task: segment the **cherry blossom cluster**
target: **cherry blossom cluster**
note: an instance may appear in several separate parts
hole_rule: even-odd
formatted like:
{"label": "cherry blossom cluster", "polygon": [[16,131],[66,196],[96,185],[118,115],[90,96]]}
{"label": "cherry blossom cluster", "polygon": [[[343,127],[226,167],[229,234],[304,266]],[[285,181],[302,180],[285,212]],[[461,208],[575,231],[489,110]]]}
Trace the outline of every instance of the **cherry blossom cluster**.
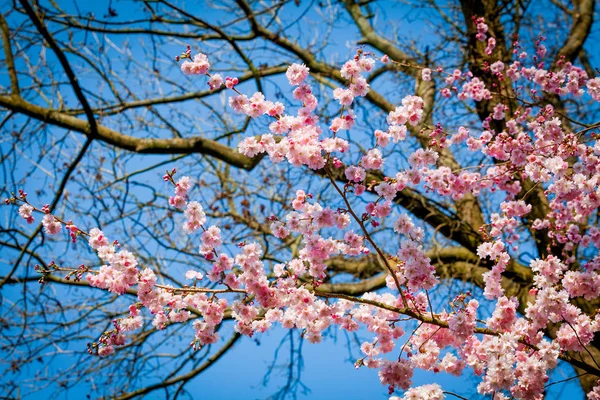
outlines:
{"label": "cherry blossom cluster", "polygon": [[[540,229],[552,228],[549,235],[564,244],[567,251],[582,240],[584,246],[595,244],[599,237],[593,226],[588,235],[579,235],[579,226],[598,206],[596,195],[598,184],[596,147],[577,144],[576,135],[564,132],[551,106],[544,108],[534,120],[531,108],[518,109],[509,119],[507,107],[500,102],[494,108],[494,113],[483,123],[486,129],[479,138],[473,136],[463,127],[449,139],[442,135],[442,128],[431,131],[437,144],[446,147],[466,141],[469,149],[479,151],[501,163],[483,173],[463,171],[458,175],[446,167],[437,167],[438,153],[433,149],[420,149],[409,156],[410,170],[398,174],[396,179],[382,182],[374,188],[383,204],[369,203],[367,209],[372,216],[380,218],[388,215],[389,203],[400,190],[423,179],[427,188],[441,195],[459,199],[467,194],[477,195],[484,190],[505,190],[509,197],[500,206],[501,213],[492,215],[489,236],[496,241],[482,243],[477,254],[492,261],[494,267],[484,275],[486,297],[498,300],[493,316],[488,322],[490,328],[509,332],[519,326],[508,342],[486,337],[483,341],[467,340],[468,345],[460,349],[459,356],[476,361],[467,355],[479,346],[499,346],[497,359],[485,358],[485,376],[479,391],[484,394],[506,389],[519,398],[538,398],[547,379],[546,371],[556,364],[558,346],[564,350],[581,350],[598,330],[597,323],[572,306],[553,313],[548,312],[555,304],[545,303],[542,296],[530,307],[546,317],[536,322],[529,325],[522,319],[516,319],[516,300],[504,298],[501,277],[511,258],[505,243],[511,244],[519,237],[516,230],[522,218],[531,211],[531,205],[514,197],[521,191],[520,179],[527,178],[547,185],[551,193],[556,194],[551,201],[553,210],[546,220],[533,222]],[[588,81],[584,71],[564,62],[557,73],[550,73],[537,68],[523,68],[517,60],[507,68],[499,61],[491,65],[490,71],[498,78],[525,79],[554,94],[581,96],[586,85],[592,98],[597,98],[597,81]],[[423,106],[421,99],[409,96],[388,117],[389,131],[376,131],[377,146],[383,147],[406,138],[407,123],[413,126],[420,122]],[[587,300],[599,297],[595,283],[598,279],[595,259],[588,264],[593,271],[568,271],[555,283],[566,289],[554,288],[553,299],[561,298],[565,307],[569,298],[583,296]],[[379,149],[370,149],[358,164],[346,167],[345,175],[358,196],[365,191],[364,183],[369,169],[380,169],[384,163]],[[459,79],[466,79],[457,97],[462,100],[471,99],[475,101],[491,100],[492,93],[479,78],[457,71],[445,81],[451,83]],[[476,301],[463,309],[456,310],[448,320],[449,330],[454,332],[454,337],[469,339],[475,329]],[[565,321],[552,348],[551,356],[531,357],[530,349],[514,340],[519,337],[531,344],[541,343],[541,333],[550,322]],[[409,240],[401,243],[397,277],[403,284],[411,281],[402,275],[410,272],[411,263],[420,259],[418,245]],[[403,388],[412,374],[403,370],[405,362],[382,363],[382,383]],[[334,96],[343,108],[351,104],[353,93],[351,89],[336,89]],[[580,208],[581,195],[587,192],[593,197],[579,217],[560,211]],[[409,286],[411,293],[436,284],[434,274],[430,284],[425,275],[420,275],[421,280]],[[582,160],[575,171],[580,175],[567,175],[567,157],[578,156]],[[361,70],[354,61],[345,64],[342,72],[347,79]],[[278,237],[287,237],[290,228],[278,221],[271,226]],[[490,126],[491,120],[506,121],[507,132],[494,132]],[[363,349],[368,356],[378,353],[373,343],[365,343]],[[478,28],[483,37],[487,30],[482,21],[478,21]],[[430,262],[425,258],[417,271],[425,271]],[[423,80],[431,79],[431,70],[422,70]],[[504,369],[493,369],[489,363],[501,364]],[[580,182],[580,190],[574,193],[574,182]],[[570,193],[569,199],[562,200],[562,192]],[[548,288],[535,288],[537,296]],[[388,278],[388,285],[397,290],[392,280]],[[557,225],[557,219],[571,218]],[[559,151],[547,152],[553,145]],[[379,364],[368,360],[363,365]],[[530,370],[538,371],[538,376],[531,375]],[[488,41],[488,49],[493,47],[493,41]],[[445,361],[453,366],[461,363]],[[509,159],[512,164],[501,164]],[[538,50],[542,58],[545,52]]]}
{"label": "cherry blossom cluster", "polygon": [[[366,96],[369,91],[369,86],[362,74],[371,71],[376,60],[358,51],[354,59],[346,62],[340,70],[341,75],[350,82],[347,88],[336,88],[333,92],[334,99],[338,100],[344,112],[332,121],[329,130],[333,133],[331,137],[321,138],[323,131],[319,126],[319,117],[313,114],[318,104],[310,85],[305,82],[310,71],[305,65],[293,64],[288,68],[286,75],[290,84],[296,87],[293,92],[294,98],[302,103],[296,115],[285,115],[283,104],[267,101],[261,93],[256,93],[250,98],[243,94],[230,98],[229,103],[233,110],[255,118],[266,113],[277,120],[269,125],[270,134],[264,134],[260,138],[247,137],[239,145],[239,151],[246,156],[253,157],[261,153],[267,153],[273,162],[280,162],[286,159],[295,166],[305,165],[312,169],[323,169],[329,156],[335,152],[343,153],[349,150],[349,143],[335,135],[341,130],[348,130],[353,127],[355,119],[354,112],[349,108],[357,97]],[[394,135],[396,142],[401,134],[399,132]],[[413,114],[418,112],[414,109]]]}
{"label": "cherry blossom cluster", "polygon": [[184,74],[189,75],[205,75],[208,71],[210,67],[210,63],[208,62],[208,58],[205,54],[199,53],[193,57],[192,61],[187,61],[189,60],[184,61],[181,65],[181,70]]}
{"label": "cherry blossom cluster", "polygon": [[[352,107],[356,98],[368,95],[370,88],[364,75],[373,70],[378,58],[361,50],[339,70],[348,85],[332,90],[341,111],[326,129],[315,111],[319,103],[310,86],[309,67],[295,63],[285,72],[299,109],[291,114],[281,103],[270,101],[259,91],[249,97],[236,89],[239,79],[209,74],[210,64],[204,53],[192,57],[190,47],[182,56],[181,70],[187,75],[207,75],[211,90],[224,86],[236,93],[228,101],[233,111],[254,118],[270,118],[269,133],[240,140],[238,151],[249,158],[266,152],[274,164],[286,160],[294,166],[324,171],[345,206],[330,208],[299,188],[289,203],[292,211],[268,218],[272,234],[283,241],[298,237],[297,256],[271,266],[264,261],[263,249],[255,242],[229,246],[217,225],[207,225],[209,218],[199,202],[190,200],[194,181],[186,175],[175,182],[175,169],[163,177],[175,188],[167,203],[182,212],[181,230],[198,241],[198,253],[211,264],[206,271],[189,270],[184,277],[193,284],[180,287],[158,284],[155,272],[139,265],[133,253],[108,240],[97,227],[87,233],[51,214],[48,205],[39,210],[27,202],[24,191],[9,201],[22,203],[18,214],[28,223],[34,223],[34,212],[44,213],[42,223],[47,234],[59,234],[63,224],[73,240],[83,234],[104,264],[85,275],[90,285],[120,294],[136,288],[139,302],[130,306],[128,316],[113,321],[114,329],[104,332],[90,350],[105,357],[126,343],[126,333],[142,328],[146,309],[152,316],[152,325],[158,329],[192,320],[194,349],[219,341],[217,331],[227,314],[232,317],[235,331],[249,337],[266,331],[276,324],[288,329],[298,329],[310,343],[321,342],[325,330],[333,325],[350,333],[364,327],[372,336],[359,346],[364,355],[355,365],[377,369],[381,383],[393,394],[396,389],[405,390],[402,399],[443,399],[445,393],[435,384],[411,388],[415,368],[458,375],[468,367],[481,377],[478,393],[496,398],[541,399],[551,370],[566,351],[583,351],[600,329],[600,316],[587,314],[573,303],[573,299],[595,300],[600,297],[600,229],[590,223],[600,207],[600,142],[596,136],[584,141],[586,130],[575,132],[551,105],[535,108],[527,103],[513,110],[498,89],[509,82],[522,84],[522,94],[538,100],[538,91],[558,96],[585,96],[600,102],[600,79],[589,79],[584,70],[562,61],[552,70],[546,70],[541,62],[526,68],[527,54],[514,41],[516,60],[509,64],[497,60],[482,66],[496,86],[488,87],[484,78],[459,70],[446,74],[440,96],[461,101],[492,102],[491,112],[483,122],[481,132],[463,127],[449,133],[440,122],[430,127],[425,119],[427,106],[421,97],[408,94],[373,134],[375,144],[350,161],[351,143],[337,136],[340,130],[351,130],[356,122]],[[493,306],[491,316],[484,321],[478,318],[479,302],[462,293],[446,308],[434,310],[427,292],[440,282],[425,244],[425,232],[405,213],[390,221],[397,239],[388,255],[373,239],[371,228],[376,228],[392,215],[393,200],[406,189],[424,189],[440,198],[457,200],[484,193],[499,196],[498,207],[489,216],[489,223],[481,227],[476,255],[488,270],[483,275],[484,295]],[[329,263],[337,257],[356,258],[375,253],[386,278],[387,291],[369,292],[357,297],[325,292],[321,289]],[[519,299],[508,297],[502,284],[503,274],[517,261],[514,256],[520,241],[525,240],[524,225],[552,240],[547,256],[535,258],[529,264],[534,281],[523,316],[518,315]],[[429,134],[430,142],[407,154],[405,168],[382,180],[385,151],[412,136]],[[454,171],[442,162],[444,149],[459,146],[485,158],[489,163]],[[485,54],[492,55],[495,42],[484,19],[475,17],[476,39],[487,44]],[[541,216],[532,212],[534,203],[528,195],[536,187],[541,188],[550,208]],[[419,326],[406,335],[403,319],[419,320]],[[543,60],[546,51],[540,38],[533,61]],[[431,68],[420,68],[421,80],[433,80]],[[548,340],[543,335],[551,324],[556,330],[556,339]],[[364,206],[351,206],[350,196],[363,196]],[[333,179],[332,170],[347,180],[341,185]],[[600,398],[600,385],[589,396],[590,400]],[[379,59],[384,63],[395,62],[385,55]]]}

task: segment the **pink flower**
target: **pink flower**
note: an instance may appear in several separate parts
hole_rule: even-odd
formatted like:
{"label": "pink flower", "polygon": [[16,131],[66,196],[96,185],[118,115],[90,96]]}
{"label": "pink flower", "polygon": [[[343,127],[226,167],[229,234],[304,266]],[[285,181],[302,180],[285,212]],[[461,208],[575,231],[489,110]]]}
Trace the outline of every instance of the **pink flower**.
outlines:
{"label": "pink flower", "polygon": [[424,68],[421,73],[423,81],[430,81],[431,79],[431,69],[427,68]]}
{"label": "pink flower", "polygon": [[270,228],[274,235],[278,238],[283,239],[287,237],[290,233],[290,230],[286,228],[284,224],[280,221],[276,221],[271,224]]}
{"label": "pink flower", "polygon": [[261,143],[257,141],[255,137],[247,137],[241,141],[238,145],[238,151],[242,154],[248,157],[253,157],[265,151],[264,147]]}
{"label": "pink flower", "polygon": [[368,211],[371,215],[377,218],[383,218],[387,216],[391,213],[391,201],[386,201],[373,206],[372,210]]}
{"label": "pink flower", "polygon": [[394,126],[390,126],[388,131],[393,140],[394,143],[397,143],[398,141],[402,141],[406,139],[407,129],[408,128],[404,125],[392,125]]}
{"label": "pink flower", "polygon": [[[445,399],[444,394],[440,385],[436,384],[428,384],[420,386],[413,388],[411,388],[405,392],[401,400],[441,400]],[[392,400],[392,398],[389,399]]]}
{"label": "pink flower", "polygon": [[497,61],[492,64],[491,64],[490,68],[493,73],[497,74],[501,73],[504,69],[505,67],[503,62],[501,61]]}
{"label": "pink flower", "polygon": [[369,169],[380,169],[383,164],[383,157],[381,151],[378,149],[370,149],[361,159],[361,163],[364,168]]}
{"label": "pink flower", "polygon": [[232,78],[230,77],[226,77],[225,84],[225,85],[227,89],[231,89],[236,85],[240,82],[239,81],[237,77]]}
{"label": "pink flower", "polygon": [[50,214],[45,214],[42,220],[42,223],[46,233],[51,235],[56,234],[60,231],[62,225],[55,217]]}
{"label": "pink flower", "polygon": [[305,190],[297,190],[296,193],[296,197],[292,202],[292,208],[295,210],[303,210],[306,199],[306,195],[304,191]]}
{"label": "pink flower", "polygon": [[358,77],[360,75],[361,69],[359,65],[353,60],[351,60],[346,62],[343,66],[340,71],[342,76],[346,79],[350,79],[354,77]]}
{"label": "pink flower", "polygon": [[[92,228],[89,232],[89,238],[88,242],[90,246],[91,247],[96,250],[97,250],[101,247],[110,245],[109,244],[108,240],[104,235],[102,231],[101,231],[97,228]],[[104,259],[106,258],[100,257]]]}
{"label": "pink flower", "polygon": [[492,117],[493,119],[498,120],[503,120],[505,117],[505,110],[509,109],[503,104],[501,102],[494,107],[494,111]]}
{"label": "pink flower", "polygon": [[183,226],[184,230],[190,233],[198,229],[202,225],[206,222],[206,216],[201,205],[197,201],[193,201],[188,203],[187,207],[184,213],[188,221]]}
{"label": "pink flower", "polygon": [[383,385],[389,385],[393,387],[398,387],[405,390],[409,388],[411,384],[411,380],[414,372],[412,367],[410,361],[403,359],[395,361],[383,360],[379,374],[380,380]]}
{"label": "pink flower", "polygon": [[360,167],[354,166],[348,166],[345,171],[345,175],[346,177],[349,181],[358,183],[363,181],[366,177],[366,173],[364,169]]}
{"label": "pink flower", "polygon": [[18,212],[21,217],[26,220],[28,224],[30,224],[34,222],[34,218],[32,215],[32,213],[34,209],[35,208],[28,204],[24,204],[20,207]]}
{"label": "pink flower", "polygon": [[169,199],[169,204],[172,206],[180,209],[184,207],[186,203],[186,199],[184,197],[180,196],[171,196]]}
{"label": "pink flower", "polygon": [[190,178],[186,176],[182,176],[184,177],[180,178],[176,185],[175,191],[177,196],[185,197],[192,186],[192,183]]}
{"label": "pink flower", "polygon": [[397,191],[395,186],[387,182],[383,182],[378,185],[375,188],[376,193],[383,198],[388,201],[392,201],[395,198]]}
{"label": "pink flower", "polygon": [[98,355],[102,357],[105,357],[110,355],[114,353],[115,349],[114,346],[111,345],[107,346],[103,346],[103,345],[98,348]]}
{"label": "pink flower", "polygon": [[165,329],[168,322],[168,317],[162,312],[156,314],[152,323],[152,325],[156,327],[157,329],[161,330]]}
{"label": "pink flower", "polygon": [[355,185],[354,186],[354,192],[356,196],[359,196],[361,195],[365,192],[366,188],[367,187],[361,184],[357,184]]}
{"label": "pink flower", "polygon": [[351,93],[354,97],[363,97],[367,95],[367,94],[370,90],[370,86],[367,82],[365,78],[361,77],[357,77],[354,81],[350,86],[349,89]]}
{"label": "pink flower", "polygon": [[500,256],[500,255],[504,250],[504,245],[500,240],[495,242],[486,242],[480,245],[477,250],[477,253],[480,258],[484,259],[488,257],[493,260]]}
{"label": "pink flower", "polygon": [[286,76],[291,86],[297,86],[301,84],[307,77],[310,69],[303,64],[293,64],[286,70]]}
{"label": "pink flower", "polygon": [[350,221],[350,216],[346,213],[337,213],[335,219],[335,223],[338,228],[339,229],[343,229],[349,225]]}
{"label": "pink flower", "polygon": [[187,60],[182,63],[180,68],[182,72],[186,75],[191,75],[192,73],[192,69],[193,63]]}
{"label": "pink flower", "polygon": [[423,150],[425,149],[418,149],[413,153],[409,156],[408,160],[410,165],[415,169],[419,167],[435,164],[439,157],[438,153],[433,150],[429,149]]}
{"label": "pink flower", "polygon": [[382,147],[386,147],[390,142],[391,135],[387,132],[382,131],[377,129],[374,133],[377,140],[377,145]]}
{"label": "pink flower", "polygon": [[597,78],[591,79],[586,83],[586,86],[588,90],[588,94],[595,100],[600,102],[600,77],[595,77]]}
{"label": "pink flower", "polygon": [[189,75],[203,75],[207,73],[210,67],[210,63],[208,62],[208,58],[205,54],[199,53],[193,57],[193,61],[187,61],[189,60],[184,61],[181,65],[181,70],[184,74]]}
{"label": "pink flower", "polygon": [[122,319],[119,323],[120,330],[123,332],[127,332],[136,330],[142,327],[143,323],[142,317],[138,315],[139,316],[135,316]]}
{"label": "pink flower", "polygon": [[345,90],[341,88],[336,88],[333,92],[334,99],[338,100],[342,106],[347,106],[353,103],[354,97],[352,90],[347,89]]}
{"label": "pink flower", "polygon": [[200,272],[194,271],[195,270],[190,270],[186,272],[185,277],[186,279],[191,280],[199,280],[203,279],[204,275]]}
{"label": "pink flower", "polygon": [[211,76],[212,77],[208,80],[208,84],[211,90],[215,90],[219,88],[223,85],[223,80],[221,75],[219,74],[215,74]]}
{"label": "pink flower", "polygon": [[501,210],[506,214],[506,216],[510,218],[515,217],[521,217],[527,214],[531,211],[532,207],[530,204],[526,204],[522,199],[518,201],[504,202],[500,205]]}
{"label": "pink flower", "polygon": [[[374,59],[370,57],[362,57],[357,61],[357,65],[359,66],[361,72],[369,72],[371,71],[375,64],[375,59]],[[359,78],[362,79],[364,78]]]}
{"label": "pink flower", "polygon": [[457,310],[456,312],[452,314],[448,320],[448,326],[455,336],[457,342],[463,343],[467,338],[473,334],[476,324],[476,313],[479,303],[475,300],[471,300],[466,308]]}
{"label": "pink flower", "polygon": [[200,253],[205,253],[221,245],[222,245],[221,232],[219,228],[215,226],[211,226],[202,233],[201,238],[202,244]]}
{"label": "pink flower", "polygon": [[488,40],[488,44],[485,50],[485,54],[489,56],[490,55],[491,55],[496,45],[496,39],[492,37],[491,36]]}
{"label": "pink flower", "polygon": [[246,109],[246,108],[249,104],[250,103],[246,95],[236,95],[238,96],[233,96],[229,98],[229,105],[235,112],[240,113],[244,113]]}

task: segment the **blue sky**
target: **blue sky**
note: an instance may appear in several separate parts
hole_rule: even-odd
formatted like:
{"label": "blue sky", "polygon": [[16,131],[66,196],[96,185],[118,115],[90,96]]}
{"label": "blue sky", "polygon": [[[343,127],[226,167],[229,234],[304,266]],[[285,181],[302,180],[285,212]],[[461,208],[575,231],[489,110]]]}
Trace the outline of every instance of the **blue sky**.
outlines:
{"label": "blue sky", "polygon": [[[253,339],[244,338],[216,364],[186,385],[186,390],[196,398],[238,399],[243,398],[267,398],[286,383],[285,368],[289,362],[289,341],[281,347],[275,369],[267,385],[263,385],[265,375],[273,362],[278,345],[289,334],[284,329],[276,328]],[[351,399],[387,399],[387,389],[380,385],[376,372],[367,368],[355,369],[353,364],[359,354],[355,345],[348,345],[348,339],[344,333],[331,332],[322,344],[314,345],[305,342],[302,346],[302,381],[311,391],[305,395],[298,391],[299,398],[322,399],[340,398]],[[401,15],[406,17],[399,25],[403,30],[422,32],[420,46],[436,43],[433,29],[424,18],[421,11],[406,12],[400,6],[389,4],[386,17]],[[459,378],[417,371],[414,380],[415,385],[436,382],[452,392],[472,395],[477,379],[467,374]],[[352,54],[355,46],[356,33],[334,28],[332,35],[338,43],[346,43],[345,47],[323,49],[331,57],[340,61]],[[84,380],[81,384],[56,396],[55,387],[50,387],[33,396],[62,398],[66,399],[83,398],[92,385]],[[553,386],[547,398],[581,397],[581,391],[575,381],[566,384]],[[123,174],[165,159],[159,156],[147,157],[132,156],[122,170]],[[113,1],[112,6],[118,10],[120,18],[125,20],[139,12],[139,7],[128,2]],[[77,2],[81,13],[89,11],[101,17],[107,10],[108,2]],[[76,361],[68,354],[55,357],[49,367],[55,369],[70,368]],[[32,364],[17,374],[4,375],[11,380],[29,379],[39,369],[39,364]],[[217,12],[199,4],[196,10],[213,22],[218,22]],[[551,381],[573,376],[573,371],[567,365],[555,371]],[[2,296],[7,299],[17,299],[19,287],[3,288]],[[162,379],[161,370],[157,369],[147,375],[148,382]],[[42,187],[52,180],[42,173],[34,185]],[[182,45],[178,42],[164,49],[173,54],[179,54]],[[143,175],[151,181],[165,168],[177,165],[173,164]],[[128,45],[137,57],[144,56],[134,40]],[[55,288],[57,295],[70,296],[75,291],[65,288]],[[2,208],[0,217],[8,220],[15,211]],[[73,2],[58,1],[66,10],[75,7]],[[148,398],[164,398],[164,392],[157,391],[150,394]],[[58,244],[55,250],[66,251],[67,244]],[[8,268],[7,260],[2,257],[2,270]],[[74,342],[71,346],[83,346],[84,341]],[[317,11],[307,9],[307,17]],[[359,331],[359,336],[368,337],[367,333]],[[294,344],[298,345],[299,339],[296,333]],[[178,71],[174,69],[173,76],[178,78]],[[98,151],[104,150],[105,146],[97,146]],[[170,62],[161,57],[160,63]],[[203,87],[204,82],[199,82],[197,87]],[[187,332],[191,338],[191,327]],[[37,198],[32,192],[32,200]],[[29,188],[34,182],[28,182]]]}

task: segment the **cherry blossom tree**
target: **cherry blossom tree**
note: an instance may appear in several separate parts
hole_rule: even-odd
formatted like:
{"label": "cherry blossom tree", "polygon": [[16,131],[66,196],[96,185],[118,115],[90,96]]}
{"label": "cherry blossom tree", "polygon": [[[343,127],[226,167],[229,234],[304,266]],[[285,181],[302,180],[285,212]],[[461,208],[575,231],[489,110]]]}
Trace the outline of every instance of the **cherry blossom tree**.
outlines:
{"label": "cherry blossom tree", "polygon": [[[283,2],[211,4],[228,12],[224,17],[198,17],[195,12],[173,2],[143,2],[145,17],[125,25],[112,5],[103,19],[55,4],[34,6],[22,0],[1,21],[7,80],[0,102],[7,112],[1,126],[13,126],[12,143],[2,161],[14,177],[4,187],[10,224],[4,228],[3,248],[12,249],[9,271],[1,277],[0,286],[23,285],[23,300],[15,305],[30,322],[51,321],[39,331],[28,333],[23,322],[7,318],[8,337],[16,350],[26,342],[34,355],[43,341],[80,343],[99,364],[83,362],[67,387],[95,368],[140,364],[135,354],[153,354],[151,336],[160,335],[160,344],[185,335],[189,344],[167,378],[158,384],[130,383],[106,394],[121,399],[140,397],[159,388],[179,392],[185,383],[217,361],[242,337],[257,337],[275,326],[299,332],[303,339],[318,346],[327,331],[368,332],[355,367],[375,369],[391,398],[420,399],[465,398],[435,383],[414,387],[414,370],[477,375],[477,395],[497,399],[541,399],[550,383],[549,374],[560,362],[572,365],[588,399],[600,399],[599,332],[600,248],[600,143],[597,138],[600,83],[584,48],[594,24],[594,1],[549,2],[552,11],[529,2],[469,1],[404,5],[411,12],[423,12],[448,29],[425,45],[391,40],[394,26],[383,5],[350,1],[317,6]],[[332,50],[338,23],[354,36],[351,47],[335,54]],[[95,294],[83,304],[70,292],[50,293],[46,288],[64,286]],[[322,38],[293,37],[318,20],[332,30],[316,30]],[[541,33],[531,27],[538,17],[565,28]],[[153,40],[151,47],[134,47],[124,39],[136,34]],[[150,154],[167,155],[132,172],[128,167]],[[202,354],[206,355],[183,375],[186,354]],[[63,333],[64,320],[90,341]],[[435,290],[457,281],[443,296]],[[118,75],[121,68],[131,74],[130,81]],[[112,385],[124,377],[109,375]],[[30,170],[20,165],[26,157]],[[193,107],[179,105],[191,99]]]}

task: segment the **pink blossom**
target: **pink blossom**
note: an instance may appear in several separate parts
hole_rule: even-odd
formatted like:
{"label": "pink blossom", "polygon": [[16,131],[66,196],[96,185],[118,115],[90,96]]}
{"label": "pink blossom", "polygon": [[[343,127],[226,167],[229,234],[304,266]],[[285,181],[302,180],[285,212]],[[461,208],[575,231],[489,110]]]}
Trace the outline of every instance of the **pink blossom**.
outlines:
{"label": "pink blossom", "polygon": [[360,167],[354,166],[348,166],[345,171],[345,175],[348,180],[352,182],[357,182],[357,183],[361,182],[365,179],[366,175],[366,173],[364,169]]}
{"label": "pink blossom", "polygon": [[361,162],[362,166],[366,169],[380,169],[383,164],[383,157],[381,151],[378,149],[371,149],[361,158]]}
{"label": "pink blossom", "polygon": [[247,137],[239,143],[238,147],[238,151],[242,154],[248,157],[253,157],[259,154],[264,152],[264,146],[258,141],[257,141],[255,137]]}
{"label": "pink blossom", "polygon": [[220,88],[223,84],[223,79],[221,75],[219,74],[213,74],[208,81],[208,84],[211,90],[215,90]]}
{"label": "pink blossom", "polygon": [[526,204],[522,199],[518,201],[504,202],[500,205],[501,210],[506,214],[506,216],[510,218],[515,217],[521,217],[525,215],[531,211],[532,207],[530,204]]}
{"label": "pink blossom", "polygon": [[397,191],[395,186],[387,182],[383,182],[378,185],[375,188],[376,193],[383,198],[388,201],[392,201],[395,198]]}
{"label": "pink blossom", "polygon": [[116,351],[115,350],[114,346],[110,345],[106,346],[100,346],[98,349],[98,355],[102,357],[105,357],[110,355],[114,353]]}
{"label": "pink blossom", "polygon": [[192,183],[190,178],[186,176],[180,178],[178,182],[176,184],[176,188],[175,188],[177,197],[178,196],[185,197],[192,186]]}
{"label": "pink blossom", "polygon": [[494,110],[492,118],[496,120],[503,120],[505,117],[505,111],[507,108],[508,107],[504,106],[501,102],[494,107]]}
{"label": "pink blossom", "polygon": [[181,196],[171,196],[169,199],[169,204],[174,207],[182,209],[186,204],[186,202],[187,202],[185,198]]}
{"label": "pink blossom", "polygon": [[460,309],[453,313],[448,320],[448,324],[449,328],[453,333],[458,342],[464,342],[467,338],[473,334],[476,324],[476,313],[479,303],[475,300],[471,300],[464,309]]}
{"label": "pink blossom", "polygon": [[430,81],[431,79],[431,69],[427,68],[424,68],[421,73],[423,81]]}
{"label": "pink blossom", "polygon": [[401,388],[405,390],[410,387],[413,374],[413,368],[408,360],[401,359],[396,361],[383,360],[379,374],[380,380],[383,385],[388,385]]}
{"label": "pink blossom", "polygon": [[413,168],[417,168],[423,166],[435,164],[439,156],[436,152],[430,149],[425,150],[423,149],[419,149],[411,154],[408,159],[409,163]]}
{"label": "pink blossom", "polygon": [[183,227],[186,232],[191,233],[196,230],[202,225],[206,222],[206,216],[201,205],[197,201],[192,201],[187,204],[187,209],[183,212],[187,220]]}
{"label": "pink blossom", "polygon": [[98,250],[99,248],[104,246],[108,246],[109,243],[107,238],[104,235],[102,231],[101,231],[97,228],[92,228],[89,232],[89,241],[88,239],[89,244],[92,249]]}
{"label": "pink blossom", "polygon": [[354,192],[356,196],[360,196],[361,195],[365,192],[366,188],[364,185],[360,184],[355,184],[354,187]]}
{"label": "pink blossom", "polygon": [[490,67],[491,71],[496,74],[498,74],[502,72],[504,70],[505,66],[503,62],[501,61],[497,61],[493,63],[492,63]]}
{"label": "pink blossom", "polygon": [[348,106],[352,103],[354,99],[354,95],[352,91],[348,89],[345,90],[341,88],[336,88],[333,93],[334,99],[338,100],[342,106]]}
{"label": "pink blossom", "polygon": [[600,400],[600,383],[598,383],[598,385],[594,387],[592,391],[587,394],[587,399],[590,400]]}
{"label": "pink blossom", "polygon": [[184,74],[189,75],[203,75],[207,73],[210,67],[210,63],[208,62],[208,58],[205,54],[199,53],[193,57],[193,61],[184,61],[181,66],[181,70]]}
{"label": "pink blossom", "polygon": [[394,142],[395,143],[399,142],[397,141],[402,141],[406,139],[407,129],[408,128],[404,125],[392,125],[394,126],[390,126],[388,131]]}
{"label": "pink blossom", "polygon": [[21,217],[26,220],[28,224],[30,224],[34,222],[34,218],[32,215],[32,213],[34,209],[35,208],[28,204],[25,204],[21,205],[18,212]]}
{"label": "pink blossom", "polygon": [[[407,390],[401,400],[441,400],[446,399],[440,385],[436,384],[427,384]],[[389,399],[392,400],[392,398]]]}
{"label": "pink blossom", "polygon": [[307,77],[310,69],[303,64],[293,64],[286,70],[286,76],[291,86],[297,86],[301,84]]}
{"label": "pink blossom", "polygon": [[346,79],[350,79],[354,77],[358,77],[361,71],[361,70],[360,66],[353,60],[351,60],[346,62],[343,66],[340,71],[342,76]]}
{"label": "pink blossom", "polygon": [[496,46],[496,39],[492,37],[491,36],[488,40],[486,49],[485,50],[485,54],[489,56],[490,55],[491,55]]}
{"label": "pink blossom", "polygon": [[208,228],[202,233],[201,238],[202,244],[200,252],[203,254],[207,252],[211,251],[222,244],[221,236],[221,232],[219,228],[213,225]]}
{"label": "pink blossom", "polygon": [[230,77],[226,77],[225,81],[225,85],[227,89],[233,89],[235,85],[236,85],[239,83],[239,79],[236,77],[232,78]]}
{"label": "pink blossom", "polygon": [[46,233],[52,235],[57,234],[60,230],[62,226],[62,225],[55,217],[50,214],[45,214],[42,220],[42,223]]}
{"label": "pink blossom", "polygon": [[239,113],[243,113],[245,112],[246,108],[249,104],[250,103],[248,97],[245,95],[239,95],[237,96],[233,96],[229,98],[229,105],[235,112]]}
{"label": "pink blossom", "polygon": [[186,279],[191,280],[199,280],[203,279],[204,275],[200,272],[194,271],[195,270],[190,270],[186,272],[185,277]]}
{"label": "pink blossom", "polygon": [[[357,77],[351,85],[350,84],[349,90],[354,97],[363,97],[367,95],[370,90],[370,86],[367,82],[365,78],[361,77]],[[341,104],[341,99],[340,102]]]}
{"label": "pink blossom", "polygon": [[596,77],[598,78],[591,79],[587,82],[586,86],[588,90],[589,95],[595,100],[600,102],[600,78]]}
{"label": "pink blossom", "polygon": [[290,233],[290,230],[286,228],[284,224],[280,221],[276,221],[271,224],[270,228],[274,235],[278,238],[283,239],[287,237]]}
{"label": "pink blossom", "polygon": [[487,242],[483,243],[478,247],[477,252],[478,256],[483,259],[487,257],[493,260],[500,256],[504,250],[504,243],[500,241],[496,241],[494,242]]}
{"label": "pink blossom", "polygon": [[387,132],[382,131],[377,129],[374,133],[375,136],[377,141],[377,145],[381,147],[386,147],[390,142],[391,135]]}

